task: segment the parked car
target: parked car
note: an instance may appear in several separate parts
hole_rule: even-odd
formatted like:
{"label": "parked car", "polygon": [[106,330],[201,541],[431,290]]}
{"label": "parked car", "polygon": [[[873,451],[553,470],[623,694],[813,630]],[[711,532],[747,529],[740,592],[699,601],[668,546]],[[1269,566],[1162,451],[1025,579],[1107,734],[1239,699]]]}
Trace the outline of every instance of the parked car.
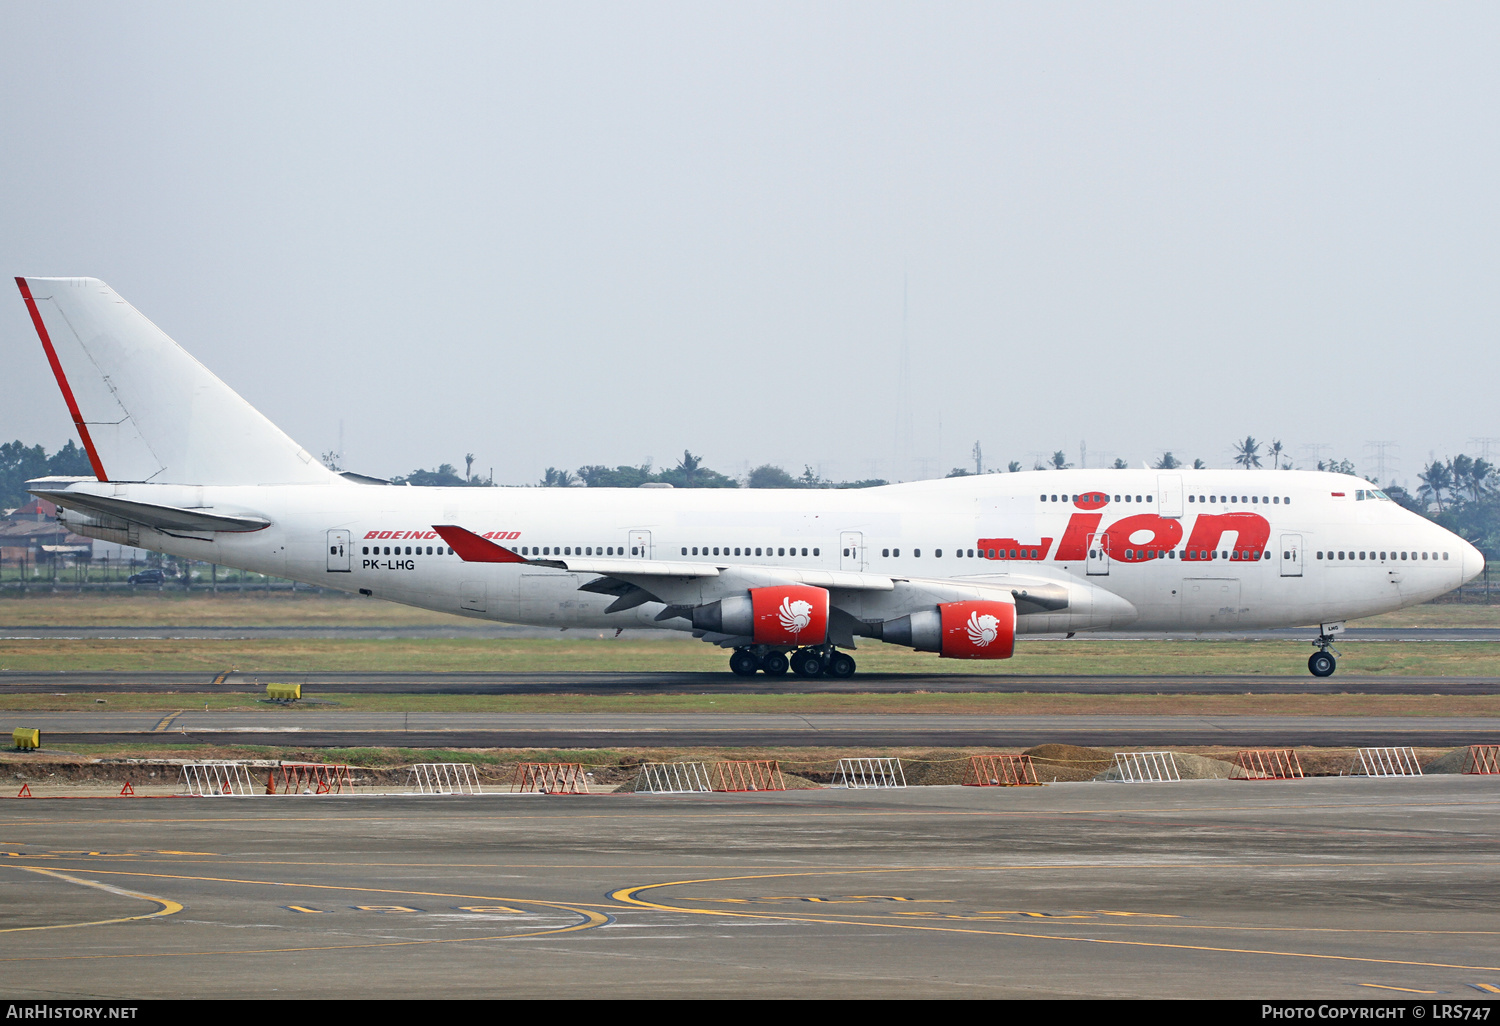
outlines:
{"label": "parked car", "polygon": [[126,580],[131,585],[145,584],[162,584],[165,580],[167,575],[161,569],[151,568],[132,575]]}

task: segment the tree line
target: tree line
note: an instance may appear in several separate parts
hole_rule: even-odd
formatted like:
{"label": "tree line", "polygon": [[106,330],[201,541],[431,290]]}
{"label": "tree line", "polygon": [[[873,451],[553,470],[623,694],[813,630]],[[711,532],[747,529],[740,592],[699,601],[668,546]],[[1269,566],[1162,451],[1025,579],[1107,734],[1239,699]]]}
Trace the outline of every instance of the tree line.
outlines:
{"label": "tree line", "polygon": [[[637,488],[646,485],[669,485],[675,488],[739,488],[742,481],[706,467],[701,456],[684,449],[683,457],[672,467],[654,470],[650,459],[639,466],[584,465],[575,472],[548,466],[539,484],[543,487],[567,487],[571,486]],[[823,478],[808,465],[801,475],[794,476],[778,466],[767,464],[751,469],[742,485],[751,488],[862,488],[888,484],[882,479],[834,482]]]}
{"label": "tree line", "polygon": [[49,456],[41,444],[27,447],[21,440],[0,444],[0,509],[14,509],[29,502],[32,498],[25,490],[24,485],[27,480],[48,476],[93,476],[93,470],[85,451],[69,439],[63,447]]}

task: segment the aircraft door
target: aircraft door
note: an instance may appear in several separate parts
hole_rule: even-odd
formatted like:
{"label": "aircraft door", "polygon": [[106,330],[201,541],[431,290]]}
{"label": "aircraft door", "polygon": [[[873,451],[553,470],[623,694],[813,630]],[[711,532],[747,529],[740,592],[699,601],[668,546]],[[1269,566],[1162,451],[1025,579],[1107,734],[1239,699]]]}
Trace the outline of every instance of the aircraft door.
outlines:
{"label": "aircraft door", "polygon": [[1303,559],[1301,549],[1301,536],[1293,534],[1282,534],[1281,539],[1281,550],[1280,577],[1303,577]]}
{"label": "aircraft door", "polygon": [[1105,576],[1109,574],[1109,555],[1105,546],[1107,539],[1104,534],[1090,534],[1087,540],[1086,574],[1094,576]]}
{"label": "aircraft door", "polygon": [[1158,514],[1165,518],[1179,519],[1184,515],[1183,506],[1183,488],[1181,475],[1159,475],[1157,487]]}
{"label": "aircraft door", "polygon": [[327,531],[327,543],[328,547],[327,566],[327,572],[350,572],[350,531],[341,529]]}
{"label": "aircraft door", "polygon": [[840,569],[862,571],[866,569],[862,532],[840,532]]}
{"label": "aircraft door", "polygon": [[651,532],[647,530],[631,530],[629,534],[629,553],[631,558],[650,559],[652,543]]}

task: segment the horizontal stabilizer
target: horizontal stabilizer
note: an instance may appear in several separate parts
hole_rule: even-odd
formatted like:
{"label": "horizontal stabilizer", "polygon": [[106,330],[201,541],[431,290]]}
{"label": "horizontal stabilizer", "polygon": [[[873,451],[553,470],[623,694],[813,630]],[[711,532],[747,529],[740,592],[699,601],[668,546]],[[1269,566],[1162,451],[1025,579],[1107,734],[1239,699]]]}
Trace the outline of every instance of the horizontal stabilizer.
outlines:
{"label": "horizontal stabilizer", "polygon": [[240,533],[260,531],[271,525],[269,521],[261,517],[210,512],[69,491],[32,489],[31,493],[65,508],[92,515],[110,517],[166,532],[217,532]]}

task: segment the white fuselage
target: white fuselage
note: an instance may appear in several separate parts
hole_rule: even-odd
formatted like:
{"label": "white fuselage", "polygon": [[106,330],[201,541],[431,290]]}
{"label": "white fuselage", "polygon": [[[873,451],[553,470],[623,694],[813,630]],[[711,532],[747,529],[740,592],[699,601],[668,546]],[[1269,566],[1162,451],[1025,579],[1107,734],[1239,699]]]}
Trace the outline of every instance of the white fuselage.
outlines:
{"label": "white fuselage", "polygon": [[[76,485],[93,493],[168,506],[258,514],[272,525],[252,533],[165,533],[147,528],[103,527],[67,510],[63,518],[81,534],[465,616],[545,627],[689,627],[681,620],[655,621],[665,604],[653,601],[606,614],[613,596],[578,590],[599,575],[533,565],[465,562],[445,546],[434,525],[459,525],[533,559],[560,555],[712,563],[724,568],[858,571],[897,579],[893,591],[834,593],[849,614],[868,621],[888,618],[923,602],[920,583],[1056,582],[1075,596],[1064,612],[1034,611],[1018,618],[1017,630],[1029,634],[1125,627],[1141,630],[1209,630],[1318,624],[1370,615],[1431,600],[1478,574],[1484,563],[1479,552],[1457,536],[1373,493],[1363,480],[1324,472],[1070,470],[992,475],[847,490],[432,488],[363,485],[333,477],[327,485],[189,486],[120,483]],[[705,601],[717,597],[712,579],[693,594]]]}

